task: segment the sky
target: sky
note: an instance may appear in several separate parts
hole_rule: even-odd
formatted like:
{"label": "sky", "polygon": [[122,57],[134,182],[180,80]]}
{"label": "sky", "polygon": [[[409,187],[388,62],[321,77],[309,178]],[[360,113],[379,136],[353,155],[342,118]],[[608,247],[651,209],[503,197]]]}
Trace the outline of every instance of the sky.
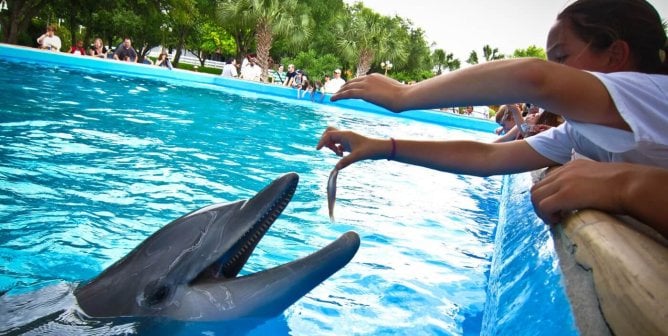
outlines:
{"label": "sky", "polygon": [[[397,15],[412,21],[415,27],[422,28],[426,33],[427,42],[435,44],[435,48],[445,49],[446,53],[451,53],[464,64],[472,50],[476,50],[478,56],[482,58],[482,47],[487,44],[494,48],[498,48],[501,54],[511,54],[517,49],[525,49],[532,45],[545,48],[546,37],[558,13],[573,1],[571,0],[375,0],[343,0],[349,4],[359,2],[381,14],[391,16]],[[668,17],[668,0],[650,0],[664,20]]]}

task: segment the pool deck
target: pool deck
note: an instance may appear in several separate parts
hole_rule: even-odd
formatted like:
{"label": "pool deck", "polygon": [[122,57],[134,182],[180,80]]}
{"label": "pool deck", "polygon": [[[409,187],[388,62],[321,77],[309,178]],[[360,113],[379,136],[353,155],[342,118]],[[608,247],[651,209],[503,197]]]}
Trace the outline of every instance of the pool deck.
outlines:
{"label": "pool deck", "polygon": [[[162,67],[118,61],[111,59],[103,59],[94,57],[75,55],[67,53],[58,53],[25,47],[0,43],[0,59],[6,59],[20,62],[37,63],[46,63],[77,68],[93,69],[97,71],[116,73],[125,73],[134,77],[140,77],[160,80],[183,81],[220,86],[233,89],[259,93],[267,95],[297,100],[305,100],[297,98],[295,89],[273,84],[268,84],[179,69],[169,70]],[[401,117],[429,123],[475,130],[485,132],[493,132],[498,126],[494,121],[433,110],[418,110],[406,111],[398,114],[373,104],[361,100],[355,99],[331,102],[329,93],[321,103],[315,103],[342,107],[362,111]]]}

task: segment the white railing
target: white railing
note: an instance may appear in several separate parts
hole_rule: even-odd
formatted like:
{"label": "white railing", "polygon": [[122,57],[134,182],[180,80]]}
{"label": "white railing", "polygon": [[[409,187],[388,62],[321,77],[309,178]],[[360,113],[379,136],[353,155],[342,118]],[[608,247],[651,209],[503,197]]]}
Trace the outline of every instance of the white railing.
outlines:
{"label": "white railing", "polygon": [[[194,57],[182,56],[179,59],[179,63],[187,64],[195,66],[201,66],[200,60]],[[217,61],[210,60],[206,60],[205,62],[205,66],[211,68],[221,69],[221,71],[226,63]]]}

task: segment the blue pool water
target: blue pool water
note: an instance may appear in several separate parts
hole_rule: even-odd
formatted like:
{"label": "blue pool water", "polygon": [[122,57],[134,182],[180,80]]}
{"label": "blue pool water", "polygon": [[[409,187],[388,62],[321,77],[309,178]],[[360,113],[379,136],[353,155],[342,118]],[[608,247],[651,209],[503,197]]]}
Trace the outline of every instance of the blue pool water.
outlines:
{"label": "blue pool water", "polygon": [[[328,219],[324,184],[337,158],[329,152],[315,150],[316,140],[328,124],[355,130],[371,135],[410,138],[490,140],[491,134],[354,111],[330,106],[270,97],[204,85],[188,86],[175,81],[159,81],[58,66],[0,61],[1,100],[0,123],[0,290],[19,299],[30,293],[65,293],[61,296],[40,303],[22,302],[15,316],[0,330],[56,334],[115,333],[144,333],[153,322],[124,320],[91,321],[78,314],[66,295],[73,285],[91,279],[165,224],[193,210],[210,204],[249,198],[280,174],[293,171],[300,175],[300,184],[292,202],[261,242],[241,274],[264,270],[309,254],[351,229],[361,235],[362,244],[353,261],[280,315],[244,332],[257,335],[274,334],[312,335],[371,334],[478,334],[481,329],[503,178],[482,178],[453,175],[387,161],[362,162],[340,172],[335,224]],[[165,322],[174,334],[226,334],[230,324]]]}

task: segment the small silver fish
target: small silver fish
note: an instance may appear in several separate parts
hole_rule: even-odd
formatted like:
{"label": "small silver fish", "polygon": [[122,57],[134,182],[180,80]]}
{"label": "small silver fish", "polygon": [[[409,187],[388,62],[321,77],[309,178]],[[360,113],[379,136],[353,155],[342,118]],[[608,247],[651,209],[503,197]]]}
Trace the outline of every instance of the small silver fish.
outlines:
{"label": "small silver fish", "polygon": [[333,212],[336,199],[336,191],[337,185],[338,169],[334,168],[331,172],[328,180],[327,189],[328,206],[329,212],[330,221],[334,221],[334,217]]}

